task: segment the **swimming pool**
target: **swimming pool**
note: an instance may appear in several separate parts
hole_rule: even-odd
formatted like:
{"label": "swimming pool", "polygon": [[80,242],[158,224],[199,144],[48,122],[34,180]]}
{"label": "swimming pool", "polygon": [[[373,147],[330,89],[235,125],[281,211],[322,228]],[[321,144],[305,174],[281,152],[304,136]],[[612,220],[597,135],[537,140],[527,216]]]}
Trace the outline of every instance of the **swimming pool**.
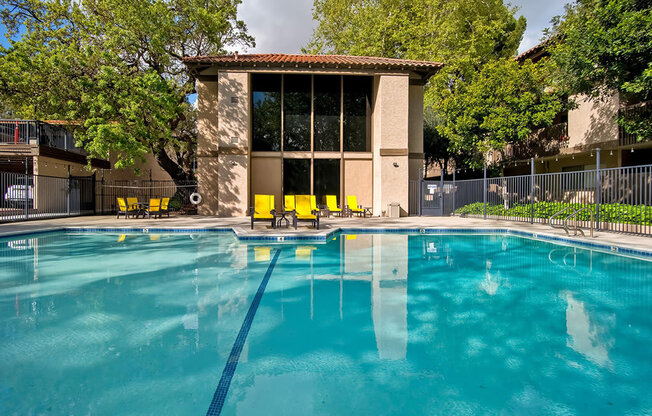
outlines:
{"label": "swimming pool", "polygon": [[0,414],[103,415],[127,414],[151,415],[348,414],[652,414],[652,263],[644,260],[503,234],[338,234],[326,243],[239,242],[232,234],[214,233],[129,234],[56,232],[0,240],[0,304],[2,336],[0,340]]}

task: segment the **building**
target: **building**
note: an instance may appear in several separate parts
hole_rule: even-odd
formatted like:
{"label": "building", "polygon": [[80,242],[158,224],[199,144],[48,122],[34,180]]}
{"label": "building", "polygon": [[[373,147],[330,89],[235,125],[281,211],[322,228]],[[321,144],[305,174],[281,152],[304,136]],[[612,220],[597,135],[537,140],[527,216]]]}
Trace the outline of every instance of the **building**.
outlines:
{"label": "building", "polygon": [[357,195],[360,204],[371,207],[375,216],[386,214],[388,203],[399,202],[403,216],[408,214],[408,180],[417,179],[423,163],[423,89],[428,78],[441,68],[441,63],[358,56],[266,54],[186,57],[183,62],[197,75],[198,108],[197,175],[199,191],[203,198],[198,212],[203,215],[237,216],[246,214],[255,194],[275,194],[276,208],[280,209],[283,194],[316,194],[320,201],[323,195],[335,194],[341,202],[346,195]]}
{"label": "building", "polygon": [[[601,100],[591,99],[584,96],[571,97],[577,104],[576,108],[558,115],[552,126],[536,131],[523,149],[513,146],[505,150],[507,155],[518,160],[528,159],[533,156],[537,158],[536,173],[561,172],[596,169],[596,150],[600,148],[600,168],[608,168],[648,164],[652,159],[652,141],[637,142],[636,138],[626,133],[618,124],[617,119],[618,115],[628,112],[644,112],[652,116],[652,102],[636,103],[628,103],[615,91],[610,97]],[[535,62],[548,57],[550,53],[545,49],[548,43],[544,42],[515,57],[518,62],[529,60]],[[515,175],[529,173],[529,165],[517,162],[515,166],[505,165],[504,175]]]}

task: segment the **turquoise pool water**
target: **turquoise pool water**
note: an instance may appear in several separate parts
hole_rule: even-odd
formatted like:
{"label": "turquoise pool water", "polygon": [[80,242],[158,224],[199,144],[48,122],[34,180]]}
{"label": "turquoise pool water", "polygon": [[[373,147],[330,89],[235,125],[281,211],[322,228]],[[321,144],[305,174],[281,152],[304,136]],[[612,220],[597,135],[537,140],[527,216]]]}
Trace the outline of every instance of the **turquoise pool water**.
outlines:
{"label": "turquoise pool water", "polygon": [[507,235],[438,235],[374,234],[340,235],[327,243],[271,244],[238,242],[231,234],[153,234],[67,233],[63,232],[0,240],[0,415],[209,415],[335,415],[510,414],[637,415],[652,414],[652,262]]}

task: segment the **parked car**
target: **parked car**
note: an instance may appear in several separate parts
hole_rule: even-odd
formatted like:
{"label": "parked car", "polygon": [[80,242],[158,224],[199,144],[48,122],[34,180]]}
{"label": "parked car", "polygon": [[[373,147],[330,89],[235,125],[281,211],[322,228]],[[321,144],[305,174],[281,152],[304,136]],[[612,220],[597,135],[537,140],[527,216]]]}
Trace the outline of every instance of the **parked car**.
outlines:
{"label": "parked car", "polygon": [[[25,203],[26,199],[25,190],[25,185],[12,185],[7,188],[6,194],[5,192],[4,197],[5,205],[15,207],[20,207],[24,208]],[[31,185],[27,187],[27,199],[28,207],[33,207],[33,188]]]}

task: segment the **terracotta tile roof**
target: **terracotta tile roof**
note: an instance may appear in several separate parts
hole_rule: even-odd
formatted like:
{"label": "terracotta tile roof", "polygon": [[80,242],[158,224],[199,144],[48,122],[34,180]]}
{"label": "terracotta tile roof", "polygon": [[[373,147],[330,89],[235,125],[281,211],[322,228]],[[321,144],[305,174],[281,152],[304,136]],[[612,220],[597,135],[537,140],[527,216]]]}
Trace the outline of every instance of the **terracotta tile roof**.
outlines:
{"label": "terracotta tile roof", "polygon": [[432,72],[441,68],[443,64],[436,62],[398,59],[378,57],[342,55],[315,55],[293,54],[236,54],[231,55],[211,56],[202,56],[184,57],[183,62],[188,65],[251,66],[258,64],[275,67],[292,66],[305,67],[312,66],[333,68],[334,67],[348,67],[372,69],[399,69]]}
{"label": "terracotta tile roof", "polygon": [[546,56],[549,54],[546,49],[552,41],[549,39],[525,51],[514,58],[516,61],[521,62],[525,61],[527,59],[531,59],[534,61],[538,61],[541,57]]}

